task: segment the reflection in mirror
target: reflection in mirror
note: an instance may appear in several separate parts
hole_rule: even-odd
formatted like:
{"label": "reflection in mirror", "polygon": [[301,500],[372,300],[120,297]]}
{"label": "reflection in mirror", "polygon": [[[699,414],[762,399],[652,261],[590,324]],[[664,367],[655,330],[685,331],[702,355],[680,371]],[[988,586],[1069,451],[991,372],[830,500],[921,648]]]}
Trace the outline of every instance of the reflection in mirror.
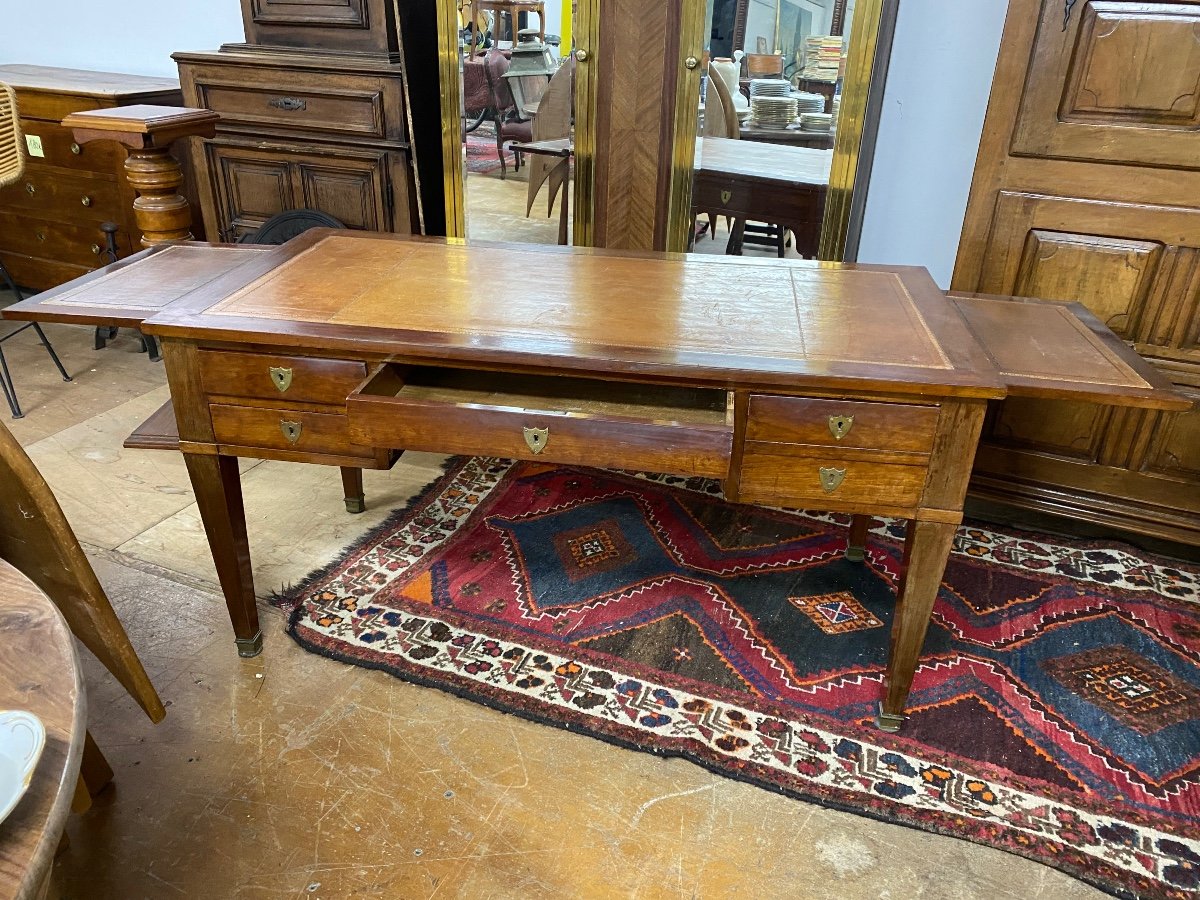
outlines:
{"label": "reflection in mirror", "polygon": [[573,78],[574,60],[569,56],[570,0],[469,0],[459,3],[459,62],[462,108],[464,203],[467,239],[535,243],[568,243],[571,230],[570,192]]}
{"label": "reflection in mirror", "polygon": [[702,86],[693,204],[695,252],[816,258],[819,250],[848,47],[842,33],[851,20],[855,0],[707,0],[706,74]]}

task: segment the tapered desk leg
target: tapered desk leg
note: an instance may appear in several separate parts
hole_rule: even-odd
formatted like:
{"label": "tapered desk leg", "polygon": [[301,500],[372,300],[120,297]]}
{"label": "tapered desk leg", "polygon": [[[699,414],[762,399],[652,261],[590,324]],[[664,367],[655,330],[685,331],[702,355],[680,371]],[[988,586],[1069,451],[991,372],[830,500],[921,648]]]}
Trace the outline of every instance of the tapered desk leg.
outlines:
{"label": "tapered desk leg", "polygon": [[881,729],[893,732],[899,730],[904,718],[903,712],[925,637],[930,616],[945,570],[956,530],[956,525],[918,521],[909,521],[906,545],[907,568],[901,582],[892,628],[890,650],[885,679],[885,695],[875,722]]}
{"label": "tapered desk leg", "polygon": [[845,558],[850,561],[859,562],[865,560],[865,550],[867,538],[871,524],[871,516],[861,515],[852,515]]}
{"label": "tapered desk leg", "polygon": [[345,507],[348,512],[354,514],[365,512],[365,494],[363,486],[363,480],[362,469],[351,467],[341,467],[341,475],[343,487]]}
{"label": "tapered desk leg", "polygon": [[184,453],[184,457],[233,627],[239,655],[252,658],[261,652],[262,640],[255,598],[238,463],[235,457]]}

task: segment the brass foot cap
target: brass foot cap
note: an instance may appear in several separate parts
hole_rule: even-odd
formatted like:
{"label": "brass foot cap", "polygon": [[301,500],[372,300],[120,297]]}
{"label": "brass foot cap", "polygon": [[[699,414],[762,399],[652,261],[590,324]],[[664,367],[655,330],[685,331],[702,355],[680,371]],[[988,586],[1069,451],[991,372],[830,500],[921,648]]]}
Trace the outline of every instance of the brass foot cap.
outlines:
{"label": "brass foot cap", "polygon": [[899,731],[905,718],[903,714],[888,714],[883,711],[881,703],[875,719],[875,723],[878,728],[886,732],[895,733]]}
{"label": "brass foot cap", "polygon": [[235,638],[235,643],[238,649],[238,653],[240,657],[248,658],[255,657],[261,653],[262,649],[262,631],[250,638]]}
{"label": "brass foot cap", "polygon": [[861,547],[848,547],[845,552],[845,559],[852,562],[861,562],[865,560],[865,548]]}
{"label": "brass foot cap", "polygon": [[346,509],[348,513],[355,514],[363,513],[366,509],[365,502],[365,498],[359,497],[346,497],[344,500]]}

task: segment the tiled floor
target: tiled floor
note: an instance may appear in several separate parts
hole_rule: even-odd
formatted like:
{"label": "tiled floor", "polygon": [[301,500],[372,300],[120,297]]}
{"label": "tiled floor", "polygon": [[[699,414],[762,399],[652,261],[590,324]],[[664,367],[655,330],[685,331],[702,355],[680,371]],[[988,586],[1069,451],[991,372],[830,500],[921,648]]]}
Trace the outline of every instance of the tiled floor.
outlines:
{"label": "tiled floor", "polygon": [[[154,727],[92,658],[86,659],[90,727],[116,771],[115,786],[67,826],[70,842],[53,871],[52,898],[183,897],[778,897],[1081,898],[1101,895],[1062,874],[998,851],[824,809],[710,774],[686,761],[663,760],[508,716],[445,694],[308,654],[287,639],[279,613],[262,605],[266,650],[254,661],[237,658],[181,460],[173,453],[121,449],[125,434],[166,397],[161,364],[150,363],[129,335],[98,353],[84,328],[60,326],[47,329],[76,382],[64,385],[29,333],[5,345],[28,416],[7,423],[28,447],[88,550],[169,710],[166,721]],[[257,589],[262,596],[327,561],[438,472],[439,458],[412,453],[388,473],[367,473],[368,514],[351,517],[344,512],[335,470],[267,462],[246,466],[244,481]]]}

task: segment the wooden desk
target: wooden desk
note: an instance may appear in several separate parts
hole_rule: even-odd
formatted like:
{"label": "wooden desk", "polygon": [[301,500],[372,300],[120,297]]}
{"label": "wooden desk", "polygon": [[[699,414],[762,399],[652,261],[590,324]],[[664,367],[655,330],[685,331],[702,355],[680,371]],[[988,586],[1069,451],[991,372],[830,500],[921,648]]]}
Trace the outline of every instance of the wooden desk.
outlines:
{"label": "wooden desk", "polygon": [[[817,256],[833,151],[724,138],[708,137],[697,143],[698,158],[692,203],[694,212],[729,216],[744,224],[745,220],[776,224],[792,230],[795,237],[797,253],[805,257]],[[730,251],[740,252],[739,235],[734,233]]]}
{"label": "wooden desk", "polygon": [[26,793],[0,827],[0,896],[11,898],[34,898],[42,896],[67,818],[78,780],[86,731],[84,691],[72,634],[55,606],[37,586],[7,562],[0,562],[0,709],[25,709],[39,716],[46,730],[46,744]]}
{"label": "wooden desk", "polygon": [[[868,514],[909,520],[905,577],[899,594],[879,723],[897,729],[961,510],[987,400],[1015,394],[1173,409],[1189,405],[1081,306],[945,297],[923,269],[745,260],[696,256],[628,256],[596,250],[523,245],[461,245],[340,231],[313,231],[231,267],[227,248],[193,248],[186,252],[209,256],[218,274],[143,323],[143,329],[161,338],[180,440],[241,653],[254,656],[262,649],[236,457],[387,468],[399,448],[637,469],[720,478],[731,501],[834,510],[858,516],[853,534],[862,536]],[[96,286],[98,301],[171,249],[152,250]],[[24,305],[46,319],[57,298],[51,293]],[[89,293],[81,284],[71,301],[78,307]]]}
{"label": "wooden desk", "polygon": [[762,143],[808,147],[814,149],[833,150],[835,135],[833,131],[823,132],[805,131],[798,128],[775,129],[750,127],[744,125],[739,128],[740,140]]}

